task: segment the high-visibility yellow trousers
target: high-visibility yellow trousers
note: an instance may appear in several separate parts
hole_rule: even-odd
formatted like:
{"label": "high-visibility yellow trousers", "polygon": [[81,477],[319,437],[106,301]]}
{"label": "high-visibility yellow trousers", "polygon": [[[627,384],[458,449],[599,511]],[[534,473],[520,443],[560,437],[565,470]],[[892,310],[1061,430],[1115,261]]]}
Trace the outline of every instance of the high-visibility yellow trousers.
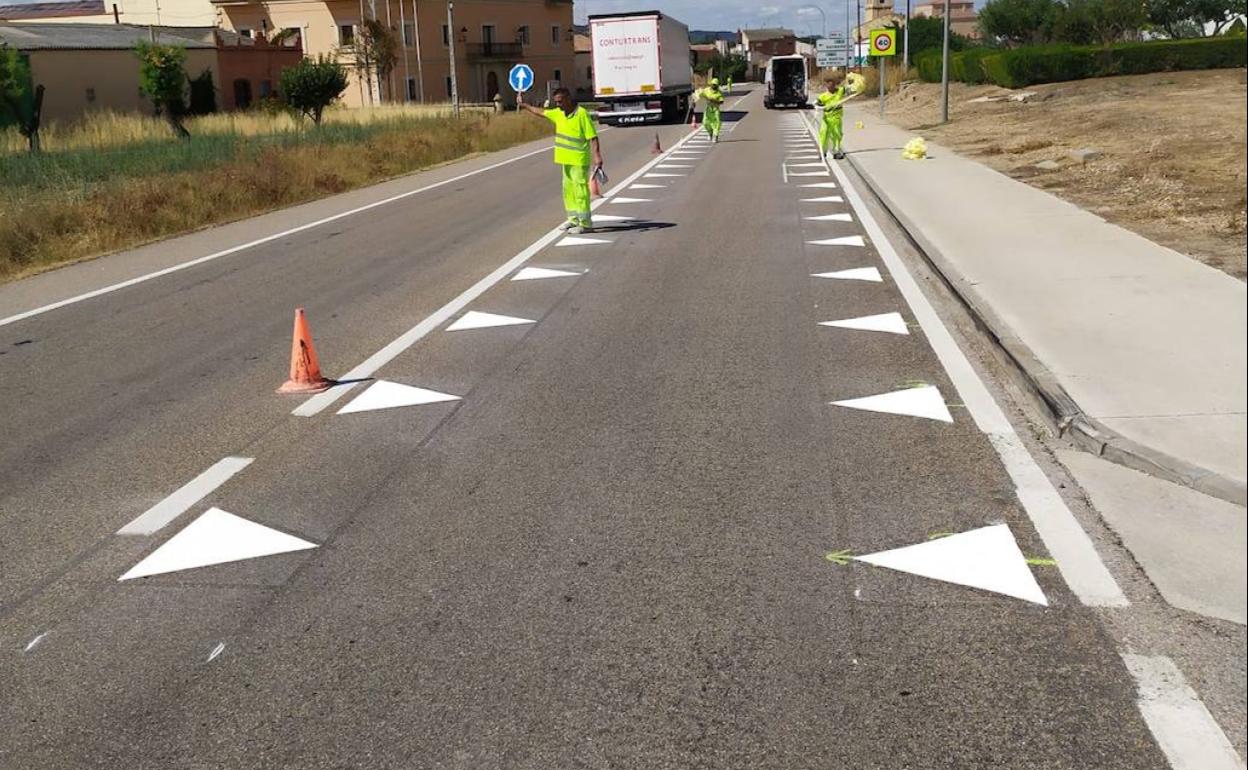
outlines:
{"label": "high-visibility yellow trousers", "polygon": [[591,199],[589,186],[590,172],[589,166],[571,165],[561,164],[562,174],[562,186],[563,198],[568,221],[586,228],[591,226],[591,212],[590,207]]}
{"label": "high-visibility yellow trousers", "polygon": [[837,153],[842,149],[843,131],[843,110],[826,110],[822,119],[818,136],[819,145],[822,152],[826,154],[830,150]]}
{"label": "high-visibility yellow trousers", "polygon": [[721,123],[721,112],[719,106],[709,104],[704,108],[703,123],[704,127],[708,135],[713,138],[720,133]]}

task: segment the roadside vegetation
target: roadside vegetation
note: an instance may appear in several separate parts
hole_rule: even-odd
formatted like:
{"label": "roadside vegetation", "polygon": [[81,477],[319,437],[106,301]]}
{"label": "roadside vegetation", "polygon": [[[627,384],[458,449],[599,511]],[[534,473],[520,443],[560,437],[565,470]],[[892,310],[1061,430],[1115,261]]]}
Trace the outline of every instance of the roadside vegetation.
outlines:
{"label": "roadside vegetation", "polygon": [[0,280],[328,195],[356,188],[476,153],[498,150],[547,135],[547,126],[513,114],[497,115],[475,110],[451,118],[445,108],[381,107],[363,110],[329,109],[319,129],[286,113],[221,114],[184,120],[188,138],[175,137],[165,119],[101,114],[75,126],[49,126],[43,130],[43,153],[29,153],[25,139],[15,127],[0,134]]}

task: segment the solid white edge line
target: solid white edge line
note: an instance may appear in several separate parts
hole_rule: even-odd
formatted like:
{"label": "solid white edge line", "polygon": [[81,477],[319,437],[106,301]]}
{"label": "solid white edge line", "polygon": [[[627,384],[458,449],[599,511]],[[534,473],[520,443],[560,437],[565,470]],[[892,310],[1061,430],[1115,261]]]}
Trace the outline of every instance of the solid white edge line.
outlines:
{"label": "solid white edge line", "polygon": [[1149,729],[1174,770],[1244,770],[1245,764],[1205,705],[1187,683],[1180,670],[1168,657],[1122,653],[1123,660],[1137,684],[1138,698],[1137,705]]}
{"label": "solid white edge line", "polygon": [[[866,206],[861,196],[841,168],[824,160],[836,177],[894,281],[913,313],[979,429],[987,435],[1016,487],[1016,494],[1070,589],[1088,606],[1123,607],[1130,603],[1100,558],[1091,540],[1024,445],[1006,416],[949,332]],[[807,121],[807,131],[815,138],[814,126]]]}
{"label": "solid white edge line", "polygon": [[129,279],[0,319],[1,327],[83,301],[104,295],[230,255],[391,203],[471,177],[550,150],[548,146],[434,183],[291,228],[159,270]]}
{"label": "solid white edge line", "polygon": [[[306,400],[292,411],[294,416],[309,417],[314,416],[343,396],[361,381],[372,377],[374,373],[419,340],[437,328],[548,245],[564,234],[559,225],[551,230],[458,296],[450,301],[340,377],[342,382]],[[644,165],[591,204],[591,211],[605,204],[656,165],[662,162],[693,136],[692,131],[680,139],[670,148]]]}
{"label": "solid white edge line", "polygon": [[117,531],[117,535],[151,535],[164,527],[253,462],[253,458],[231,456],[222,459]]}

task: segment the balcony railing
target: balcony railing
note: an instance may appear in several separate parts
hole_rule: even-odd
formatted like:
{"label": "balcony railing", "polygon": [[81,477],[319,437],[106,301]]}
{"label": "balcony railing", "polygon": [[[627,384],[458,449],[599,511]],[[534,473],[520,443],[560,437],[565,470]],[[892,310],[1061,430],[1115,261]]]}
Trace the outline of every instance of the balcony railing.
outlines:
{"label": "balcony railing", "polygon": [[466,43],[466,52],[469,59],[507,59],[518,60],[523,56],[523,47],[521,43],[515,42],[486,42],[482,43]]}

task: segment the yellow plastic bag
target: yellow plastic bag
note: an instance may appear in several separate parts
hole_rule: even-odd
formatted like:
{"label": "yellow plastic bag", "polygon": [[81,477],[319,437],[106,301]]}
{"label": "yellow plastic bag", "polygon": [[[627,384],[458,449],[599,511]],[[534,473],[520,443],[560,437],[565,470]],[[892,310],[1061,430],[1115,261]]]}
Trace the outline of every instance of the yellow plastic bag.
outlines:
{"label": "yellow plastic bag", "polygon": [[845,82],[847,91],[851,94],[856,94],[860,93],[865,89],[866,83],[865,78],[860,74],[855,72],[851,72],[846,75]]}
{"label": "yellow plastic bag", "polygon": [[911,160],[927,158],[927,150],[925,140],[920,137],[915,137],[907,142],[903,147],[902,158]]}

